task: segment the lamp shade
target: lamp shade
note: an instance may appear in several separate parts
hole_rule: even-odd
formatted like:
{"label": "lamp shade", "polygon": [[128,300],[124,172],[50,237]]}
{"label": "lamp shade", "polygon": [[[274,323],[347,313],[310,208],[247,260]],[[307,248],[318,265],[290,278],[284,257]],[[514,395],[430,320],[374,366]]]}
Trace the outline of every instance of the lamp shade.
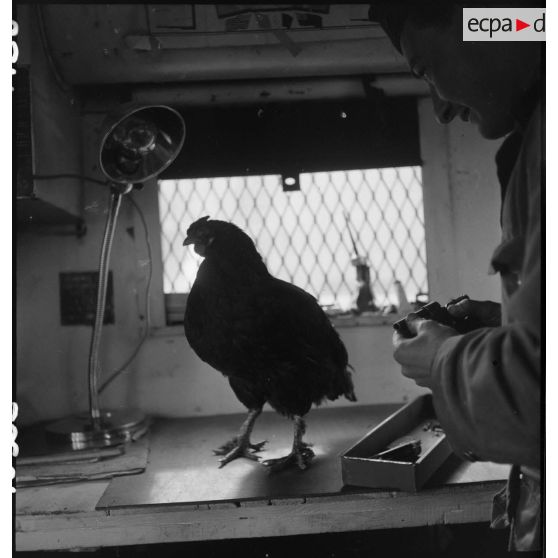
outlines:
{"label": "lamp shade", "polygon": [[159,174],[172,163],[182,148],[185,138],[185,126],[183,118],[175,109],[162,105],[154,105],[150,106],[129,104],[122,106],[107,117],[103,125],[103,133],[100,145],[100,167],[105,176],[111,181],[117,183],[135,183],[142,182]]}

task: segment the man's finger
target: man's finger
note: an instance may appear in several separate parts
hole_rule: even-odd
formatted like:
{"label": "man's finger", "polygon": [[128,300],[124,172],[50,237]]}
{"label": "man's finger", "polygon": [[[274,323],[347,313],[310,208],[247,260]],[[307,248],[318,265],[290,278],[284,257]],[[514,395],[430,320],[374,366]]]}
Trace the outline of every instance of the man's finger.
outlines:
{"label": "man's finger", "polygon": [[456,318],[460,319],[464,318],[471,313],[471,302],[468,298],[455,304],[451,304],[446,308],[450,314]]}
{"label": "man's finger", "polygon": [[398,330],[394,330],[392,336],[392,344],[395,349],[396,349],[403,344],[410,342],[413,338],[406,337],[406,336],[401,334]]}
{"label": "man's finger", "polygon": [[424,318],[422,318],[415,313],[413,312],[412,312],[407,315],[405,319],[407,326],[409,330],[413,336],[416,336],[418,332],[417,330],[418,324],[420,321],[424,321]]}
{"label": "man's finger", "polygon": [[394,353],[393,353],[395,360],[401,364],[405,363],[401,356],[402,354],[406,354],[408,356],[410,351],[413,351],[413,347],[417,340],[416,336],[410,338],[403,335],[397,331],[394,331],[392,337],[392,344],[394,349]]}
{"label": "man's finger", "polygon": [[489,301],[463,300],[458,303],[449,305],[447,309],[450,314],[458,319],[463,319],[468,316],[469,316],[478,321],[485,326],[495,327],[501,324],[501,308],[499,304]]}

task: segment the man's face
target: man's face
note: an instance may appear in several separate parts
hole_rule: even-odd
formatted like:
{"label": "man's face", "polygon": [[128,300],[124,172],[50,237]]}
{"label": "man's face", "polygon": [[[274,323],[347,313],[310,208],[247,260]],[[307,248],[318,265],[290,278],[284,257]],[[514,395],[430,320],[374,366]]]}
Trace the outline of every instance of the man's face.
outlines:
{"label": "man's face", "polygon": [[504,75],[499,64],[502,51],[493,44],[479,43],[466,43],[462,41],[461,14],[457,9],[450,25],[422,28],[410,22],[405,23],[401,37],[402,51],[408,62],[412,73],[417,77],[425,79],[430,86],[438,120],[445,121],[440,116],[440,104],[447,104],[453,107],[454,114],[477,125],[482,136],[486,138],[500,138],[512,130],[515,121],[511,111],[517,86],[513,81],[513,76]]}

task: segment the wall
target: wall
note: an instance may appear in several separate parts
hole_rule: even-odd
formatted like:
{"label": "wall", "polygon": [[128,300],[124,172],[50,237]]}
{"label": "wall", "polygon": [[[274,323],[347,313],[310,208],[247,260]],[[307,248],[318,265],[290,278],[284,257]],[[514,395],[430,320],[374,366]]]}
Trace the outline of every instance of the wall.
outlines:
{"label": "wall", "polygon": [[[84,238],[20,235],[17,246],[18,297],[18,399],[21,423],[55,418],[87,409],[87,361],[90,327],[61,327],[59,317],[58,272],[63,271],[96,270],[108,192],[97,186],[84,184],[84,211],[88,232]],[[492,159],[497,143],[480,140],[474,130],[459,122],[445,128],[434,123],[429,101],[420,103],[421,141],[424,163],[424,194],[427,225],[427,250],[432,297],[442,301],[463,292],[479,298],[498,298],[497,278],[488,278],[485,271],[491,250],[498,242],[498,191]],[[180,328],[158,327],[147,341],[133,365],[102,396],[104,407],[137,406],[155,415],[188,416],[243,411],[222,376],[199,361],[187,345]],[[138,341],[145,313],[141,304],[147,276],[145,243],[139,220],[130,204],[124,202],[113,252],[112,266],[115,282],[115,306],[116,324],[105,327],[102,342],[103,368],[107,374],[123,362]],[[423,391],[401,376],[391,354],[391,327],[340,328],[356,371],[355,382],[359,404],[401,402]],[[157,236],[156,188],[148,186],[133,195],[143,209],[151,229],[155,269],[151,307],[155,327],[163,324],[162,283],[160,273],[160,245]],[[101,116],[92,113],[83,118],[84,173],[99,176],[94,154]],[[54,143],[41,153],[41,157],[56,157],[58,146]],[[339,400],[331,405],[350,404]]]}
{"label": "wall", "polygon": [[[49,235],[45,228],[40,236],[28,230],[17,235],[17,394],[22,423],[54,418],[86,410],[88,404],[87,381],[88,355],[91,331],[90,326],[61,326],[60,319],[59,273],[71,271],[97,271],[109,193],[107,188],[84,184],[83,201],[87,233],[84,237]],[[146,257],[134,237],[134,217],[131,206],[124,200],[113,248],[112,268],[114,276],[115,324],[104,326],[102,348],[104,370],[109,372],[124,362],[136,344],[145,312],[141,306],[140,294],[144,289],[146,275],[144,262]],[[105,404],[130,404],[128,386],[124,384],[106,395]],[[53,153],[58,146],[52,144]]]}
{"label": "wall", "polygon": [[458,119],[447,126],[439,125],[435,120],[430,99],[422,99],[419,103],[420,130],[423,167],[424,201],[429,288],[432,298],[444,303],[453,298],[465,293],[478,300],[500,300],[499,277],[488,274],[490,258],[499,241],[500,190],[496,177],[495,155],[501,141],[488,141],[479,137],[475,127]]}

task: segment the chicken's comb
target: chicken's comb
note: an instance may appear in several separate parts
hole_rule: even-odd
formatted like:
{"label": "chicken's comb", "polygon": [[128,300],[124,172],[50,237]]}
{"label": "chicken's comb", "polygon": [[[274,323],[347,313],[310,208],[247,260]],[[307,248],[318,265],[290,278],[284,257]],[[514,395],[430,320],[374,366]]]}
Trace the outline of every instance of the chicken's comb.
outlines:
{"label": "chicken's comb", "polygon": [[205,216],[195,221],[191,226],[198,225],[208,221],[210,218],[209,216]]}

